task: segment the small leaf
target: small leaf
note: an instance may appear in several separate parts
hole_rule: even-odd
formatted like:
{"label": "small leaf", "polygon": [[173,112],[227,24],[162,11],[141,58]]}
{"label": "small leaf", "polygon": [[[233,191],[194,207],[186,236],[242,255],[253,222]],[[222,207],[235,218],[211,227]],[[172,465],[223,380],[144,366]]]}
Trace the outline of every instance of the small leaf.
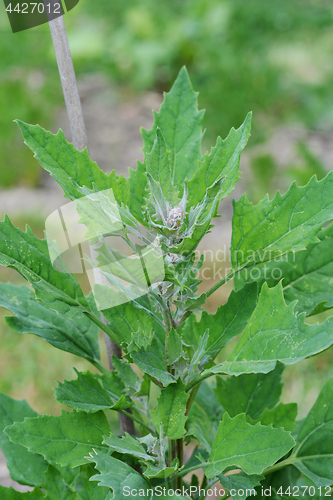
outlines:
{"label": "small leaf", "polygon": [[298,434],[295,447],[289,460],[296,467],[306,476],[310,478],[317,486],[333,485],[333,447],[332,443],[333,423],[333,377],[331,377],[323,387],[315,403],[303,423]]}
{"label": "small leaf", "polygon": [[182,357],[184,357],[185,354],[182,347],[183,346],[182,341],[180,336],[176,330],[172,328],[169,333],[167,341],[167,357],[168,365],[172,365]]}
{"label": "small leaf", "polygon": [[114,354],[112,357],[112,362],[116,372],[119,378],[124,385],[128,393],[130,394],[139,392],[141,387],[141,382],[138,376],[131,367],[129,363],[122,359],[118,359]]}
{"label": "small leaf", "polygon": [[281,377],[285,366],[279,363],[274,370],[266,374],[247,374],[229,377],[225,380],[219,377],[216,378],[216,387],[215,392],[218,400],[222,406],[228,413],[232,417],[244,412],[253,419],[257,419],[263,412],[266,408],[273,409],[280,399],[282,388]]}
{"label": "small leaf", "polygon": [[206,470],[206,477],[211,478],[221,473],[228,467],[240,468],[247,474],[261,474],[263,470],[272,465],[276,462],[294,446],[295,442],[291,435],[287,432],[280,428],[276,429],[272,427],[263,426],[259,423],[253,426],[246,422],[246,418],[245,414],[240,414],[232,419],[226,412],[221,422],[214,441],[211,454],[209,460],[210,464]]}
{"label": "small leaf", "polygon": [[74,467],[86,463],[84,456],[88,454],[92,449],[103,449],[102,442],[104,435],[109,433],[109,426],[105,416],[102,411],[93,414],[89,414],[81,412],[68,412],[62,411],[61,416],[54,417],[46,415],[34,418],[27,418],[22,422],[17,422],[5,429],[6,433],[12,442],[25,446],[29,451],[39,453],[44,456],[46,460],[64,466]]}
{"label": "small leaf", "polygon": [[151,130],[142,130],[142,135],[144,142],[144,152],[149,154],[152,149],[155,141],[157,126],[161,130],[170,154],[172,164],[171,171],[172,178],[175,186],[178,182],[184,182],[185,178],[190,179],[193,175],[197,167],[197,162],[201,157],[202,122],[203,116],[203,111],[198,112],[197,105],[197,95],[193,90],[186,69],[182,68],[170,92],[164,95],[164,101],[159,112],[153,112],[154,118],[154,124]]}
{"label": "small leaf", "polygon": [[41,489],[36,487],[33,491],[23,493],[15,490],[12,487],[8,488],[1,486],[0,487],[0,492],[1,500],[47,500],[44,495],[44,494]]}
{"label": "small leaf", "polygon": [[113,490],[113,499],[120,500],[124,500],[131,495],[132,490],[142,490],[146,499],[148,500],[152,499],[150,494],[146,495],[146,491],[149,487],[149,485],[145,479],[137,472],[127,464],[110,456],[98,451],[99,452],[93,453],[86,459],[96,463],[96,468],[100,473],[90,478],[91,481],[98,481],[99,485],[108,487]]}
{"label": "small leaf", "polygon": [[161,382],[165,387],[175,382],[175,377],[167,371],[167,368],[165,360],[165,351],[162,344],[155,338],[154,338],[151,345],[146,349],[140,349],[140,350],[131,352],[131,356],[135,364],[145,373],[155,378]]}
{"label": "small leaf", "polygon": [[145,450],[142,444],[136,439],[127,433],[125,431],[125,435],[120,438],[113,435],[112,434],[104,439],[103,444],[107,445],[111,450],[122,454],[129,455],[133,456],[133,457],[142,459],[146,461],[155,461],[155,459],[152,455],[148,455]]}
{"label": "small leaf", "polygon": [[231,248],[232,265],[235,270],[247,263],[273,259],[276,255],[281,255],[291,250],[296,251],[303,250],[310,244],[318,242],[316,235],[324,223],[330,221],[333,217],[333,173],[329,172],[325,178],[318,182],[313,176],[305,187],[297,187],[294,182],[283,196],[278,191],[273,200],[269,201],[268,195],[256,206],[249,202],[245,194],[238,202],[234,202],[233,226]]}
{"label": "small leaf", "polygon": [[248,475],[243,472],[240,472],[236,474],[224,475],[219,475],[218,477],[223,487],[227,489],[234,500],[245,500],[247,497],[256,495],[255,487],[260,485],[260,481],[264,479],[264,476],[256,475]]}
{"label": "small leaf", "polygon": [[179,439],[183,437],[185,433],[185,428],[184,428],[187,418],[186,416],[185,418],[186,404],[190,394],[185,392],[185,386],[179,379],[176,383],[170,385],[162,390],[158,400],[156,409],[151,412],[153,423],[158,431],[162,425],[163,429],[163,435],[171,439]]}
{"label": "small leaf", "polygon": [[31,453],[21,445],[12,443],[3,431],[5,427],[12,425],[15,422],[22,422],[25,417],[34,417],[38,415],[28,404],[25,400],[17,401],[4,394],[0,393],[0,446],[5,456],[10,475],[13,480],[25,485],[34,486],[42,484],[44,480],[44,471],[46,471],[48,465],[41,455],[37,454]]}
{"label": "small leaf", "polygon": [[55,391],[55,396],[57,401],[71,408],[89,413],[93,413],[101,410],[108,409],[119,410],[128,408],[131,404],[125,396],[123,392],[125,387],[113,371],[106,375],[92,375],[88,370],[86,373],[78,372],[75,370],[78,376],[76,380],[59,383]]}
{"label": "small leaf", "polygon": [[31,333],[41,337],[55,347],[64,351],[66,351],[94,362],[100,359],[98,339],[99,328],[85,315],[81,312],[69,307],[67,311],[62,314],[54,311],[45,306],[42,302],[35,300],[35,293],[25,286],[16,286],[16,285],[0,283],[0,305],[16,315],[5,318],[8,325],[15,331],[22,334]]}

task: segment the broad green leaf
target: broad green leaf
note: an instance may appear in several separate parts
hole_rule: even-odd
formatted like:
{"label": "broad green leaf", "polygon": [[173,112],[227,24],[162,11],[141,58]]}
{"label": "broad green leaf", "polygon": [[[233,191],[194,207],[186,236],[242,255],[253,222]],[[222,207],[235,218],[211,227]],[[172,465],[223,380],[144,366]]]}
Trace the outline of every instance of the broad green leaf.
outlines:
{"label": "broad green leaf", "polygon": [[234,500],[244,500],[248,497],[256,495],[255,487],[260,485],[260,481],[264,479],[264,476],[256,475],[248,475],[243,472],[238,472],[240,473],[228,475],[219,475],[218,477],[223,487],[227,489]]}
{"label": "broad green leaf", "polygon": [[8,436],[3,432],[4,428],[16,422],[22,422],[25,417],[34,417],[38,415],[28,404],[25,400],[17,401],[4,394],[0,393],[0,446],[6,459],[7,466],[9,470],[11,478],[19,483],[31,486],[37,486],[44,482],[44,472],[48,465],[41,455],[37,454],[31,453],[21,445],[10,442]]}
{"label": "broad green leaf", "polygon": [[234,203],[234,212],[232,224],[233,228],[231,246],[231,255],[233,268],[236,269],[248,263],[264,260],[269,260],[278,255],[282,255],[290,250],[297,251],[305,249],[309,244],[318,242],[316,236],[322,225],[333,218],[333,172],[329,172],[325,178],[318,182],[313,176],[305,187],[297,187],[294,182],[283,196],[278,191],[273,200],[269,201],[268,195],[256,206],[249,202],[245,194],[239,201]]}
{"label": "broad green leaf", "polygon": [[209,329],[209,337],[207,343],[205,354],[213,358],[219,353],[221,349],[240,333],[242,332],[255,308],[257,303],[257,288],[255,284],[251,284],[236,292],[232,291],[226,304],[219,307],[215,314],[210,314],[203,311],[200,321],[196,320],[194,315],[191,315],[180,329],[183,341],[188,345],[192,345],[197,349],[201,338],[206,330]]}
{"label": "broad green leaf", "polygon": [[16,119],[21,131],[26,145],[33,151],[36,158],[43,168],[51,174],[63,189],[66,197],[73,200],[86,196],[87,192],[86,188],[96,192],[112,188],[116,199],[119,203],[123,203],[127,204],[128,198],[128,189],[124,177],[117,178],[114,171],[109,174],[105,174],[89,157],[87,149],[80,151],[76,150],[73,145],[66,140],[64,134],[61,130],[55,135],[45,130],[38,125],[30,125]]}
{"label": "broad green leaf", "polygon": [[92,375],[88,370],[86,373],[78,372],[75,370],[78,376],[76,380],[70,381],[66,381],[63,383],[58,382],[58,386],[55,390],[55,396],[57,401],[71,408],[89,413],[93,413],[101,410],[108,409],[119,410],[128,408],[131,404],[125,396],[123,391],[126,389],[113,370],[107,375]]}
{"label": "broad green leaf", "polygon": [[304,323],[304,313],[298,315],[294,313],[294,303],[287,306],[284,301],[281,283],[273,288],[268,288],[265,282],[261,290],[258,303],[234,350],[225,362],[210,369],[211,373],[227,373],[231,374],[254,373],[267,373],[274,369],[277,361],[288,365],[293,364],[305,358],[323,351],[333,343],[333,318],[329,318],[322,324],[309,325]]}
{"label": "broad green leaf", "polygon": [[295,421],[297,416],[298,410],[296,403],[291,403],[287,404],[279,403],[275,408],[271,409],[266,408],[258,419],[262,425],[268,425],[272,424],[276,428],[282,427],[287,431],[292,431],[296,426]]}
{"label": "broad green leaf", "polygon": [[12,329],[21,334],[30,333],[34,334],[42,338],[58,349],[69,352],[87,359],[94,362],[100,360],[98,337],[99,328],[85,315],[80,310],[70,309],[64,314],[58,313],[48,308],[42,302],[35,300],[35,294],[26,286],[16,286],[16,285],[0,283],[0,305],[16,315],[5,317],[7,323]]}
{"label": "broad green leaf", "polygon": [[315,403],[303,423],[296,439],[296,444],[289,461],[318,486],[333,485],[333,446],[332,442],[333,426],[333,377],[331,377],[323,387]]}
{"label": "broad green leaf", "polygon": [[68,486],[65,481],[63,477],[57,469],[50,464],[45,474],[45,481],[42,487],[46,494],[48,500],[77,500],[77,496]]}
{"label": "broad green leaf", "polygon": [[77,281],[73,275],[69,273],[61,272],[53,268],[50,259],[46,239],[41,240],[35,236],[27,225],[26,233],[14,227],[6,215],[4,222],[0,222],[0,265],[13,268],[29,281],[35,290],[38,299],[44,302],[48,307],[60,312],[68,312],[70,306],[89,311],[90,309],[81,289]]}
{"label": "broad green leaf", "polygon": [[163,435],[171,439],[179,439],[183,437],[185,433],[185,425],[187,418],[185,415],[187,401],[189,397],[189,394],[185,392],[185,385],[179,380],[174,384],[172,384],[162,390],[157,402],[157,408],[151,412],[152,416],[152,420],[157,430],[163,427]]}
{"label": "broad green leaf", "polygon": [[23,493],[15,490],[12,487],[8,488],[1,486],[0,487],[0,492],[1,500],[47,500],[44,495],[44,494],[40,488],[36,487],[33,491]]}
{"label": "broad green leaf", "polygon": [[307,315],[315,314],[333,306],[333,223],[326,228],[319,232],[317,236],[321,242],[308,246],[305,250],[297,252],[290,252],[279,259],[275,259],[271,262],[259,264],[250,268],[245,269],[237,275],[235,282],[236,290],[243,286],[244,282],[255,281],[261,285],[265,280],[270,287],[276,285],[283,277],[284,296],[287,304],[297,300],[295,311],[300,312],[306,312]]}
{"label": "broad green leaf", "polygon": [[34,418],[27,418],[22,422],[18,422],[6,428],[5,431],[12,442],[20,444],[26,447],[30,451],[43,455],[45,459],[53,463],[63,466],[75,467],[86,463],[85,456],[93,449],[104,449],[105,447],[101,445],[104,435],[108,434],[110,429],[104,413],[101,411],[93,414],[89,414],[82,412],[68,412],[62,411],[62,415],[56,417],[47,415]]}
{"label": "broad green leaf", "polygon": [[[267,488],[271,488],[272,492],[272,496],[278,500],[282,498],[282,495],[277,495],[276,492],[280,488],[282,488],[282,491],[286,491],[288,487],[291,488],[291,492],[293,491],[293,487],[297,485],[297,481],[301,475],[298,469],[293,466],[289,465],[273,472],[269,474],[265,475],[265,478],[261,483],[263,490],[267,490]],[[303,497],[307,498],[306,492],[306,488],[299,488],[299,494]],[[260,499],[264,499],[267,496],[261,494],[261,489],[258,488],[257,493]],[[307,478],[303,476],[301,479],[301,485],[305,486],[307,482]],[[297,489],[294,489],[295,493],[296,493]]]}
{"label": "broad green leaf", "polygon": [[221,473],[228,467],[233,467],[242,469],[247,474],[261,474],[263,470],[272,465],[288,452],[294,446],[295,441],[289,433],[280,428],[276,429],[270,426],[264,426],[259,423],[252,425],[246,422],[246,418],[245,414],[240,414],[232,419],[226,412],[221,422],[213,444],[211,455],[209,460],[210,464],[206,470],[206,477],[211,478]]}
{"label": "broad green leaf", "polygon": [[219,195],[219,202],[231,193],[236,183],[240,179],[239,172],[240,153],[246,145],[250,135],[251,121],[251,113],[249,113],[246,118],[243,124],[236,131],[233,127],[224,141],[219,136],[215,147],[212,148],[210,154],[206,154],[202,161],[199,161],[198,167],[193,177],[188,184],[188,207],[193,207],[203,201],[207,189],[209,188],[219,180],[223,179]]}
{"label": "broad green leaf", "polygon": [[175,186],[178,182],[184,182],[185,178],[190,179],[197,169],[197,162],[201,157],[202,122],[203,116],[203,111],[198,111],[197,106],[197,95],[193,90],[186,70],[183,66],[170,92],[165,94],[163,103],[158,113],[153,112],[154,118],[154,124],[151,130],[142,130],[142,135],[144,142],[144,152],[149,154],[152,149],[155,141],[157,127],[159,128],[166,142],[167,149],[170,150],[170,155],[172,164],[171,171],[172,178]]}
{"label": "broad green leaf", "polygon": [[216,378],[216,387],[215,391],[218,401],[231,417],[235,417],[238,413],[245,413],[253,419],[257,419],[263,412],[266,408],[271,409],[275,407],[279,400],[281,395],[282,387],[281,379],[284,368],[283,364],[278,364],[274,370],[269,373],[265,374],[258,373],[241,375],[237,377],[233,376],[223,379],[219,377]]}
{"label": "broad green leaf", "polygon": [[165,387],[175,382],[175,377],[167,371],[167,368],[165,358],[165,350],[160,342],[154,337],[151,345],[146,349],[141,348],[140,350],[131,352],[131,356],[135,364],[145,373],[155,378],[161,382]]}
{"label": "broad green leaf", "polygon": [[[143,496],[146,500],[151,500],[151,494],[146,495],[147,489],[149,489],[149,484],[142,476],[127,464],[110,456],[98,451],[99,452],[91,453],[87,459],[96,463],[96,468],[100,473],[93,476],[90,480],[93,481],[98,481],[99,485],[113,489],[113,494],[112,498],[115,500],[123,500],[131,496],[131,493],[137,496]],[[145,493],[140,495],[140,490]],[[134,490],[138,490],[135,493]]]}
{"label": "broad green leaf", "polygon": [[109,488],[104,487],[97,485],[94,481],[90,481],[90,479],[96,472],[92,463],[80,467],[80,473],[75,484],[75,490],[77,493],[78,500],[111,500],[112,494]]}

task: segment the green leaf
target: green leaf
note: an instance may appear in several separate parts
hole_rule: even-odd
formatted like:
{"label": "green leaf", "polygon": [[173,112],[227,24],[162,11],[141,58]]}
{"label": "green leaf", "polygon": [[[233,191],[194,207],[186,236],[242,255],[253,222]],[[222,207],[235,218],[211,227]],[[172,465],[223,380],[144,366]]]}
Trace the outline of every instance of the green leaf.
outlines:
{"label": "green leaf", "polygon": [[109,488],[104,487],[97,485],[89,479],[95,474],[94,465],[90,463],[80,467],[80,473],[75,484],[75,490],[77,494],[79,500],[111,500],[112,494]]}
{"label": "green leaf", "polygon": [[53,463],[65,466],[75,467],[86,463],[84,456],[88,454],[92,449],[105,449],[102,445],[103,435],[108,434],[110,429],[105,416],[102,411],[93,414],[89,414],[81,412],[68,412],[62,411],[61,416],[54,417],[47,415],[35,418],[27,418],[22,422],[18,422],[6,428],[5,431],[12,442],[20,444],[26,447],[30,451],[43,455],[45,459]]}
{"label": "green leaf", "polygon": [[125,388],[113,370],[107,375],[93,375],[88,371],[84,373],[75,370],[78,376],[76,380],[70,381],[66,381],[63,383],[58,382],[58,386],[55,390],[55,396],[57,401],[71,408],[89,413],[93,413],[101,410],[108,409],[119,410],[128,408],[131,404],[125,396],[123,392]]}
{"label": "green leaf", "polygon": [[150,463],[146,463],[147,467],[144,471],[143,474],[147,479],[152,479],[161,478],[166,479],[179,470],[178,468],[178,464],[173,465],[175,466],[165,467],[160,467],[152,464]]}
{"label": "green leaf", "polygon": [[55,135],[45,130],[38,125],[29,125],[19,120],[15,120],[20,128],[26,145],[33,151],[36,158],[42,167],[51,174],[62,188],[66,197],[72,200],[80,198],[87,195],[87,191],[84,187],[96,192],[112,188],[116,199],[119,203],[123,203],[127,204],[128,198],[128,189],[124,177],[117,178],[114,171],[109,174],[105,174],[89,157],[88,150],[79,151],[75,149],[73,145],[66,140],[64,134],[61,130]]}
{"label": "green leaf", "polygon": [[323,351],[333,343],[333,335],[332,330],[333,318],[329,318],[322,324],[309,325],[304,323],[305,314],[296,315],[293,310],[295,304],[285,305],[281,283],[275,287],[270,289],[265,283],[261,290],[258,303],[234,350],[224,363],[211,369],[211,373],[223,373],[238,374],[251,372],[256,373],[267,373],[275,367],[277,361],[288,365],[293,364],[305,358]]}
{"label": "green leaf", "polygon": [[135,351],[131,352],[131,356],[135,364],[145,373],[155,378],[161,382],[165,387],[175,382],[175,377],[167,371],[167,368],[165,358],[165,350],[162,344],[154,337],[152,343],[147,349],[140,349],[139,351]]}
{"label": "green leaf", "polygon": [[156,132],[156,136],[152,150],[146,157],[148,180],[150,176],[159,186],[163,194],[165,201],[172,207],[177,204],[179,200],[177,195],[177,191],[173,185],[172,168],[170,155],[166,143],[161,131],[157,126]]}
{"label": "green leaf", "polygon": [[219,196],[219,202],[231,193],[236,183],[240,179],[239,172],[240,153],[246,145],[250,135],[251,123],[251,113],[249,113],[244,122],[236,131],[233,127],[229,132],[228,137],[224,140],[218,137],[215,147],[212,148],[210,154],[206,154],[202,161],[200,161],[197,169],[193,177],[188,184],[188,207],[193,207],[203,201],[207,189],[214,185],[218,180],[223,179]]}
{"label": "green leaf", "polygon": [[69,488],[60,472],[50,464],[45,474],[45,481],[42,486],[47,496],[47,500],[77,500],[76,494]]}
{"label": "green leaf", "polygon": [[295,421],[297,416],[298,410],[296,403],[291,403],[287,404],[279,403],[274,409],[270,409],[266,408],[258,419],[262,425],[268,425],[272,424],[276,428],[282,427],[287,431],[292,431],[296,426]]}
{"label": "green leaf", "polygon": [[59,312],[68,312],[70,307],[86,310],[90,312],[90,308],[76,279],[72,274],[58,271],[54,269],[50,260],[48,247],[46,239],[41,240],[35,236],[27,225],[26,233],[14,227],[6,215],[4,222],[0,222],[0,265],[13,268],[29,281],[35,290],[37,298],[44,302],[47,306]]}
{"label": "green leaf", "polygon": [[146,347],[146,339],[151,339],[154,331],[159,338],[164,339],[165,335],[162,320],[153,312],[151,302],[147,295],[138,298],[134,301],[121,304],[112,308],[103,310],[103,314],[109,324],[111,329],[121,341],[128,344],[133,340],[138,347]]}
{"label": "green leaf", "polygon": [[11,443],[7,435],[3,432],[4,428],[16,422],[22,422],[25,417],[34,417],[38,415],[28,404],[25,400],[17,401],[4,394],[0,393],[0,446],[5,457],[11,478],[15,481],[25,485],[34,486],[40,485],[44,480],[44,472],[48,465],[41,455],[31,453],[22,446],[18,444]]}
{"label": "green leaf", "polygon": [[141,382],[138,376],[135,372],[131,367],[129,363],[122,359],[118,359],[114,354],[112,358],[113,365],[118,376],[121,381],[124,385],[128,394],[136,393],[140,391],[141,386]]}
{"label": "green leaf", "polygon": [[185,356],[185,354],[183,350],[183,344],[180,336],[177,331],[173,328],[172,328],[169,333],[167,340],[166,346],[167,350],[167,359],[168,365],[172,365],[181,358]]}
{"label": "green leaf", "polygon": [[93,362],[100,360],[98,337],[99,328],[84,314],[81,311],[71,308],[64,314],[58,313],[48,308],[42,303],[35,299],[35,293],[25,286],[16,286],[16,285],[0,283],[0,305],[16,315],[5,318],[8,325],[15,331],[22,334],[31,333],[41,337],[52,345],[57,348],[87,359]]}
{"label": "green leaf", "polygon": [[213,444],[211,455],[209,460],[210,464],[206,470],[206,477],[211,478],[223,472],[226,468],[231,466],[242,469],[247,474],[261,474],[263,470],[272,465],[290,450],[294,446],[295,442],[290,434],[282,429],[264,426],[259,423],[252,425],[246,422],[246,418],[245,414],[240,414],[232,419],[226,412],[221,422]]}
{"label": "green leaf", "polygon": [[257,303],[257,288],[255,284],[251,284],[236,292],[232,291],[226,304],[219,307],[215,315],[203,311],[200,321],[196,321],[195,316],[191,315],[180,329],[183,341],[188,345],[193,345],[196,350],[200,341],[206,330],[209,329],[209,337],[207,343],[205,354],[213,358],[219,353],[221,349],[240,333],[242,332],[255,308]]}
{"label": "green leaf", "polygon": [[229,377],[225,380],[219,377],[216,378],[216,387],[215,391],[218,401],[231,417],[235,417],[238,413],[245,413],[253,419],[257,419],[263,412],[266,408],[271,409],[275,407],[279,400],[281,395],[282,387],[281,379],[284,368],[283,364],[278,364],[274,370],[266,374],[247,374]]}
{"label": "green leaf", "polygon": [[152,416],[152,420],[157,430],[159,430],[162,425],[163,429],[163,435],[171,439],[179,439],[183,437],[185,433],[185,425],[187,418],[185,415],[187,401],[189,397],[189,394],[185,392],[185,385],[179,380],[174,384],[172,384],[162,390],[158,400],[156,409],[151,412]]}
{"label": "green leaf", "polygon": [[256,206],[249,202],[245,194],[238,202],[234,202],[233,226],[231,248],[232,266],[236,269],[248,263],[264,260],[269,260],[290,250],[298,251],[304,249],[310,244],[318,242],[316,236],[323,224],[333,218],[333,172],[329,172],[325,178],[318,182],[313,176],[305,187],[297,187],[294,182],[289,189],[283,196],[278,192],[273,200],[269,201],[268,195]]}
{"label": "green leaf", "polygon": [[197,162],[201,157],[202,122],[203,116],[203,111],[198,112],[197,105],[197,95],[193,90],[186,70],[183,66],[170,92],[165,94],[163,103],[158,113],[153,112],[154,118],[154,124],[151,130],[142,130],[142,135],[144,142],[144,152],[149,154],[152,149],[155,141],[157,127],[159,128],[166,142],[167,149],[170,150],[170,155],[172,164],[171,173],[174,185],[179,182],[183,183],[185,178],[190,179],[197,169]]}
{"label": "green leaf", "polygon": [[127,433],[125,431],[125,435],[120,438],[113,435],[112,434],[104,439],[103,444],[107,445],[112,451],[142,459],[146,461],[155,461],[155,459],[152,455],[148,455],[145,450],[142,444],[136,439]]}
{"label": "green leaf", "polygon": [[284,296],[287,304],[297,300],[295,308],[296,312],[306,312],[307,315],[316,314],[321,311],[333,307],[333,257],[332,253],[333,239],[333,223],[326,228],[319,232],[317,236],[321,242],[308,246],[305,250],[297,252],[290,252],[279,259],[275,259],[268,263],[263,263],[244,270],[236,275],[235,286],[237,290],[243,285],[245,281],[256,281],[261,285],[265,280],[270,287],[275,286],[283,277]]}
{"label": "green leaf", "polygon": [[213,420],[199,408],[195,406],[191,410],[191,414],[187,421],[186,425],[187,431],[187,436],[191,436],[195,437],[204,448],[210,453],[215,436],[217,431],[218,425],[217,420]]}
{"label": "green leaf", "polygon": [[245,500],[248,496],[256,496],[255,487],[260,485],[260,481],[264,479],[264,476],[256,475],[248,475],[243,472],[240,472],[236,474],[226,475],[219,475],[218,477],[223,487],[227,489],[234,500]]}
{"label": "green leaf", "polygon": [[[134,495],[134,489],[137,490],[136,495],[144,496],[147,500],[151,500],[151,494],[145,495],[149,485],[145,479],[137,472],[127,464],[101,452],[96,452],[88,457],[88,460],[96,463],[96,469],[101,473],[91,477],[90,481],[98,481],[99,485],[108,487],[113,490],[113,494],[112,498],[116,500],[124,500],[130,496],[132,491]],[[144,491],[144,495],[140,494],[140,490]]]}
{"label": "green leaf", "polygon": [[46,498],[43,493],[41,489],[36,487],[33,491],[23,493],[15,490],[12,487],[8,488],[1,486],[0,485],[0,490],[1,500],[46,500]]}
{"label": "green leaf", "polygon": [[303,423],[296,439],[296,444],[289,461],[296,467],[306,476],[310,478],[317,486],[333,485],[333,447],[332,443],[333,423],[333,377],[331,377],[323,387],[315,403]]}

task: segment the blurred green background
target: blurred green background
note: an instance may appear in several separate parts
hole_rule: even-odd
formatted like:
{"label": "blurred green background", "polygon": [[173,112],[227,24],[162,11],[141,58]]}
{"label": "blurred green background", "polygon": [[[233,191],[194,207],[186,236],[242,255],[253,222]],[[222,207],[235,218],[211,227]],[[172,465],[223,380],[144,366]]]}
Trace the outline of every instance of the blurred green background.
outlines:
{"label": "blurred green background", "polygon": [[[267,142],[273,130],[282,125],[302,126],[309,130],[327,134],[333,134],[333,3],[329,0],[129,0],[123,2],[114,0],[80,0],[79,5],[65,16],[75,68],[78,78],[88,75],[103,75],[124,101],[147,91],[168,91],[180,68],[186,64],[195,90],[200,92],[199,107],[206,109],[204,125],[207,130],[205,140],[207,146],[213,145],[217,135],[226,136],[232,126],[238,127],[250,109],[254,112],[253,131],[248,149]],[[41,177],[40,167],[25,146],[13,120],[17,118],[49,128],[55,124],[58,111],[63,107],[63,99],[49,32],[46,25],[15,34],[11,32],[2,1],[0,7],[0,189],[19,185],[39,187]],[[78,359],[55,350],[39,339],[9,332],[1,318],[0,336],[1,350],[0,390],[18,397],[27,397],[38,411],[58,412],[58,408],[49,397],[55,379],[73,378],[72,365],[82,370],[87,366]],[[291,370],[288,376],[292,392],[287,399],[297,396],[307,407],[310,403],[303,395],[317,389],[330,373],[332,355],[329,350],[326,355],[301,364],[299,382],[295,385],[296,373]],[[275,158],[269,153],[253,156],[250,168],[257,183],[248,187],[253,200],[257,200],[266,192],[274,193],[273,178],[279,175]],[[325,175],[325,167],[304,141],[298,144],[299,166],[290,165],[284,174],[304,185],[314,172],[320,178]],[[24,217],[28,223],[41,235],[44,221]],[[12,272],[1,270],[1,280],[19,281]],[[304,375],[310,368],[316,375],[307,381]],[[23,220],[13,220],[22,227]]]}

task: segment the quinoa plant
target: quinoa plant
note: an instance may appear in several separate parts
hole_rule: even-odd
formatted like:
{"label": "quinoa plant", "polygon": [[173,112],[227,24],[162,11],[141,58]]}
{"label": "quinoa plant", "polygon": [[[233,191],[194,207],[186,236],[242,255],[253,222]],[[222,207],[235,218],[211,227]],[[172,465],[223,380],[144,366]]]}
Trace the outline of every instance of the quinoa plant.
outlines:
{"label": "quinoa plant", "polygon": [[[42,241],[29,228],[24,232],[14,227],[7,216],[0,224],[0,265],[16,269],[32,287],[0,283],[0,305],[13,314],[4,319],[16,333],[37,335],[55,347],[89,360],[94,371],[76,372],[76,378],[56,385],[55,399],[69,408],[59,416],[39,415],[25,402],[0,394],[0,442],[12,479],[35,488],[23,494],[0,486],[0,500],[122,500],[126,498],[189,498],[202,500],[215,492],[221,498],[241,500],[254,495],[260,498],[312,497],[329,496],[333,478],[333,378],[327,381],[306,418],[297,421],[297,405],[280,403],[283,368],[323,351],[333,345],[333,318],[310,326],[304,318],[333,307],[333,172],[318,182],[314,176],[303,188],[293,183],[284,196],[278,192],[272,201],[267,196],[255,206],[244,195],[232,205],[231,270],[206,293],[199,293],[199,271],[204,260],[195,258],[198,244],[211,229],[221,200],[230,195],[239,177],[239,160],[250,134],[251,115],[223,141],[220,137],[209,153],[201,155],[203,112],[197,110],[197,97],[183,68],[155,117],[152,130],[142,130],[144,161],[126,177],[103,173],[89,157],[87,150],[79,151],[67,142],[61,129],[55,136],[41,127],[17,121],[25,141],[43,168],[55,178],[78,213],[74,226],[93,247],[93,253],[79,253],[84,263],[97,278],[91,294],[85,296],[63,255],[62,243],[49,232]],[[114,357],[111,372],[101,362],[98,336],[100,328],[122,350],[123,358]],[[202,309],[208,297],[231,279],[235,288],[214,315]],[[133,433],[110,432],[111,412],[127,416],[134,422]],[[117,248],[115,241],[127,246],[130,258]],[[64,240],[68,242],[73,236],[68,229]]]}

